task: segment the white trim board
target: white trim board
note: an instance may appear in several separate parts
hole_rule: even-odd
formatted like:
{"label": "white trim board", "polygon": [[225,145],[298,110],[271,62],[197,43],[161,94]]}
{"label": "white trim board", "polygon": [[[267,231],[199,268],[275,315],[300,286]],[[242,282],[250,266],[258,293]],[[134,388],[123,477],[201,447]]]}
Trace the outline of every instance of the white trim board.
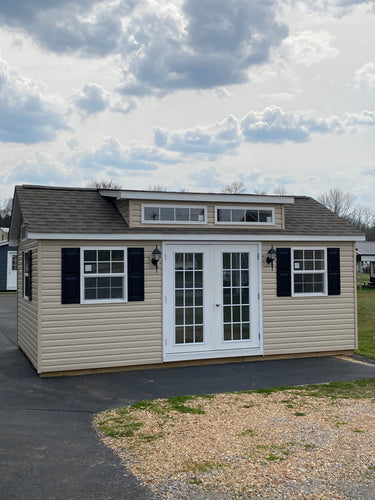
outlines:
{"label": "white trim board", "polygon": [[[253,241],[257,242],[262,241],[279,242],[286,241],[321,241],[334,242],[365,241],[365,236],[361,236],[317,235],[293,235],[265,234],[261,235],[257,234],[208,234],[196,234],[192,233],[188,235],[185,233],[177,234],[159,233],[145,234],[147,233],[101,234],[91,234],[79,233],[75,234],[69,233],[34,233],[30,232],[27,239],[42,240],[102,240],[125,241],[153,241],[157,240],[170,241],[186,241],[188,236],[189,241],[245,241]],[[12,246],[17,246],[17,242]]]}
{"label": "white trim board", "polygon": [[294,204],[294,196],[254,195],[222,194],[200,193],[183,193],[147,191],[112,191],[100,190],[99,193],[105,197],[110,197],[118,199],[139,199],[148,200],[171,201],[177,202],[182,201],[197,201],[206,203],[211,202],[217,202],[246,203],[260,203],[268,204],[272,203],[279,204]]}

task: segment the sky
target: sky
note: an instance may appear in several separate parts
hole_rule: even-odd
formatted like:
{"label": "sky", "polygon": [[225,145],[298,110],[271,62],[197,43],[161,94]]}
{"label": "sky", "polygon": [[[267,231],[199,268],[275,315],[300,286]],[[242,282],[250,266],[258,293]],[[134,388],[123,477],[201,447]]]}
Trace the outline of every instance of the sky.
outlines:
{"label": "sky", "polygon": [[126,189],[146,189],[160,185],[170,190],[216,192],[234,181],[242,182],[248,193],[258,192],[270,194],[280,185],[286,194],[315,196],[334,188],[353,194],[360,206],[375,208],[375,0],[79,0],[0,0],[0,201],[12,196],[15,184],[86,186],[93,180],[111,179]]}

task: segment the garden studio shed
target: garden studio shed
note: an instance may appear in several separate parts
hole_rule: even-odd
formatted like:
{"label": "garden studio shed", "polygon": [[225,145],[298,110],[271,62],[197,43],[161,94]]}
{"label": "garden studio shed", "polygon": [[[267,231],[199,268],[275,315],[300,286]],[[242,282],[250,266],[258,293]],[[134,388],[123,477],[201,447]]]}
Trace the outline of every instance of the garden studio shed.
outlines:
{"label": "garden studio shed", "polygon": [[260,359],[276,356],[298,356],[352,352],[357,343],[355,242],[364,238],[354,227],[309,197],[115,190],[27,186],[16,186],[9,241],[18,247],[18,344],[40,374],[51,375],[77,371],[160,365],[167,363],[188,363]]}

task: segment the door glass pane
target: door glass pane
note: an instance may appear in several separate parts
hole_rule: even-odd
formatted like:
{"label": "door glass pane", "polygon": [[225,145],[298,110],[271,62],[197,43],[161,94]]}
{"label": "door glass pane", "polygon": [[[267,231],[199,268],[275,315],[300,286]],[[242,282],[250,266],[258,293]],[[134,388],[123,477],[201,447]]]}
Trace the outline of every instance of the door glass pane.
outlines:
{"label": "door glass pane", "polygon": [[224,341],[228,341],[232,340],[231,328],[231,324],[224,324]]}
{"label": "door glass pane", "polygon": [[195,304],[196,306],[200,306],[203,305],[203,290],[201,289],[196,289],[195,292]]}
{"label": "door glass pane", "polygon": [[175,293],[175,305],[178,306],[183,306],[184,300],[184,291],[182,290],[176,290]]}
{"label": "door glass pane", "polygon": [[195,253],[195,269],[198,270],[202,270],[202,254]]}
{"label": "door glass pane", "polygon": [[185,290],[185,304],[181,304],[183,305],[188,306],[193,306],[194,304],[194,290],[190,289],[189,290]]}
{"label": "door glass pane", "polygon": [[203,326],[196,326],[195,329],[195,342],[198,343],[202,343],[203,341]]}
{"label": "door glass pane", "polygon": [[222,293],[223,309],[223,337],[224,341],[233,341],[250,340],[249,312],[250,308],[249,303],[249,288],[250,272],[249,268],[250,264],[249,253],[245,252],[240,253],[234,252],[232,253],[224,253],[222,261],[222,281],[223,289]]}
{"label": "door glass pane", "polygon": [[223,256],[223,269],[230,269],[231,267],[230,257],[230,253],[224,253]]}
{"label": "door glass pane", "polygon": [[175,270],[182,270],[184,266],[184,254],[182,253],[176,253],[175,256]]}
{"label": "door glass pane", "polygon": [[201,271],[195,271],[195,287],[197,288],[201,288],[203,284],[203,272]]}
{"label": "door glass pane", "polygon": [[240,267],[240,254],[238,253],[233,253],[232,256],[232,269],[239,269]]}
{"label": "door glass pane", "polygon": [[203,253],[198,253],[190,252],[188,253],[176,253],[174,262],[175,288],[175,344],[191,344],[204,342],[203,331],[204,318],[203,297],[203,278]]}
{"label": "door glass pane", "polygon": [[190,325],[194,324],[193,317],[193,308],[185,308],[185,323],[186,325]]}
{"label": "door glass pane", "polygon": [[250,332],[249,323],[242,323],[242,339],[245,340],[249,340],[250,338]]}
{"label": "door glass pane", "polygon": [[241,326],[238,322],[238,324],[233,324],[233,340],[241,340]]}
{"label": "door glass pane", "polygon": [[175,331],[175,340],[176,344],[180,344],[184,343],[184,327],[177,327]]}
{"label": "door glass pane", "polygon": [[185,343],[193,343],[194,341],[194,327],[192,326],[186,326],[185,329]]}
{"label": "door glass pane", "polygon": [[235,304],[240,304],[241,302],[241,288],[232,288],[232,303]]}

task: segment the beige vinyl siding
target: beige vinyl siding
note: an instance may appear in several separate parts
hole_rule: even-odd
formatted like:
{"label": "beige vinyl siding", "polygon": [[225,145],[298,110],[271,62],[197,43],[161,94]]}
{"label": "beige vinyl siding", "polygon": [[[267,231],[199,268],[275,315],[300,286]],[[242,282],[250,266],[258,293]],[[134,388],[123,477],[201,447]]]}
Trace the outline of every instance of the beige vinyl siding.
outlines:
{"label": "beige vinyl siding", "polygon": [[[154,224],[150,223],[142,223],[142,204],[158,206],[203,206],[207,208],[207,224],[176,224],[176,227],[183,228],[222,227],[220,228],[231,227],[251,227],[250,225],[238,224],[219,225],[215,224],[215,206],[225,206],[224,202],[218,203],[186,202],[181,203],[175,202],[151,202],[148,200],[129,200],[129,223],[130,227],[142,227],[146,229]],[[258,224],[254,226],[260,229],[264,228],[271,229],[281,229],[284,223],[282,205],[268,204],[263,206],[266,208],[274,208],[275,212],[275,225],[264,225]],[[248,203],[244,204],[239,204],[231,203],[230,206],[236,208],[251,207],[252,205]],[[175,226],[172,224],[167,224],[155,223],[154,225],[158,227],[163,227],[170,228]],[[259,207],[259,204],[254,204],[253,206]]]}
{"label": "beige vinyl siding", "polygon": [[[129,245],[124,242],[108,242],[102,241],[96,245],[91,241],[43,241],[41,245],[42,263],[41,270],[42,288],[41,293],[42,305],[40,322],[41,364],[41,372],[112,367],[158,363],[162,362],[162,275],[161,262],[157,271],[151,263],[151,253],[157,243],[160,248],[162,242],[156,241],[151,243],[133,242]],[[134,247],[143,247],[145,254],[145,301],[107,304],[61,304],[61,248],[73,248],[86,246],[111,247],[115,246]]]}
{"label": "beige vinyl siding", "polygon": [[123,217],[129,226],[129,200],[119,199],[121,200],[116,200],[115,203],[118,209]]}
{"label": "beige vinyl siding", "polygon": [[356,348],[357,327],[356,308],[355,263],[355,255],[353,243],[328,243],[323,242],[303,243],[285,243],[280,244],[274,243],[275,247],[340,247],[341,277],[341,295],[336,296],[276,297],[276,265],[273,271],[265,261],[270,246],[263,243],[262,258],[263,265],[262,275],[263,321],[264,355],[343,350],[351,350]]}
{"label": "beige vinyl siding", "polygon": [[[39,271],[39,246],[37,241],[31,240],[20,243],[18,250],[17,295],[17,321],[18,325],[17,338],[18,345],[27,356],[38,371],[38,321],[39,317],[38,310],[39,286],[38,287]],[[27,250],[32,250],[32,268],[31,272],[32,280],[32,300],[30,301],[23,297],[23,252]]]}

